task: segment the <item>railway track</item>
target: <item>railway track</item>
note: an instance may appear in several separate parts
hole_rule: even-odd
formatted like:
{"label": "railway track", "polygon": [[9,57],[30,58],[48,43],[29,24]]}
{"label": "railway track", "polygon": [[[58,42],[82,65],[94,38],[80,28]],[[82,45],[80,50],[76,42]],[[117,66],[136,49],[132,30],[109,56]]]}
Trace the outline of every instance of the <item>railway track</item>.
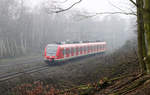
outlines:
{"label": "railway track", "polygon": [[[15,61],[13,62],[13,61],[8,61],[8,62],[1,62],[0,67],[4,68],[3,67],[14,66],[14,65],[24,65],[24,64],[29,64],[29,63],[32,63],[35,62],[35,59],[29,59],[27,61],[26,60],[19,60],[19,61]],[[41,57],[38,57],[36,59],[37,62],[42,61],[42,58]],[[20,61],[21,61],[21,62]],[[28,62],[27,62],[28,61]],[[11,64],[10,64],[11,63]]]}
{"label": "railway track", "polygon": [[0,82],[2,82],[15,78],[24,74],[28,74],[33,73],[39,71],[45,70],[49,68],[49,66],[47,65],[43,65],[45,66],[39,66],[28,69],[22,70],[24,71],[10,73],[5,74],[1,75],[0,76]]}

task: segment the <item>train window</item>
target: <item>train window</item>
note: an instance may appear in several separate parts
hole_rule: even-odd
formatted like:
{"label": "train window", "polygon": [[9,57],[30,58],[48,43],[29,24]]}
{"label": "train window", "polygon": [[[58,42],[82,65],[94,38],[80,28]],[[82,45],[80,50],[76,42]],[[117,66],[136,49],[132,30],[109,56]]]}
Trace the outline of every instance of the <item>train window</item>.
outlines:
{"label": "train window", "polygon": [[66,47],[66,54],[68,54],[68,49]]}
{"label": "train window", "polygon": [[79,55],[80,54],[81,48],[79,46],[78,51]]}
{"label": "train window", "polygon": [[90,52],[92,50],[92,46],[90,46]]}
{"label": "train window", "polygon": [[93,46],[93,52],[94,50],[94,44]]}
{"label": "train window", "polygon": [[76,53],[76,48],[74,46],[74,53]]}
{"label": "train window", "polygon": [[97,52],[97,46],[96,44],[95,49]]}
{"label": "train window", "polygon": [[93,47],[93,51],[95,51],[95,44]]}
{"label": "train window", "polygon": [[92,46],[90,46],[90,52],[92,50]]}
{"label": "train window", "polygon": [[86,46],[86,50],[88,53],[88,46]]}
{"label": "train window", "polygon": [[74,53],[74,49],[72,47],[71,49],[71,53],[73,54]]}
{"label": "train window", "polygon": [[78,53],[78,47],[76,47],[76,53]]}
{"label": "train window", "polygon": [[51,56],[55,56],[57,51],[57,47],[59,46],[55,45],[48,45],[46,49],[47,51],[47,55]]}
{"label": "train window", "polygon": [[80,46],[80,52],[84,51],[83,50],[82,46],[81,48]]}
{"label": "train window", "polygon": [[68,49],[68,54],[71,54],[71,49],[72,48]]}
{"label": "train window", "polygon": [[69,54],[69,49],[66,49],[66,54]]}
{"label": "train window", "polygon": [[69,47],[68,52],[68,54],[71,54],[71,49]]}
{"label": "train window", "polygon": [[66,54],[70,54],[70,49],[68,49],[70,48],[66,49]]}
{"label": "train window", "polygon": [[79,46],[78,51],[80,54],[80,48]]}
{"label": "train window", "polygon": [[95,51],[95,44],[93,47],[93,51]]}
{"label": "train window", "polygon": [[89,49],[88,47],[89,51],[91,50],[89,45]]}
{"label": "train window", "polygon": [[83,46],[83,53],[85,50],[85,46]]}

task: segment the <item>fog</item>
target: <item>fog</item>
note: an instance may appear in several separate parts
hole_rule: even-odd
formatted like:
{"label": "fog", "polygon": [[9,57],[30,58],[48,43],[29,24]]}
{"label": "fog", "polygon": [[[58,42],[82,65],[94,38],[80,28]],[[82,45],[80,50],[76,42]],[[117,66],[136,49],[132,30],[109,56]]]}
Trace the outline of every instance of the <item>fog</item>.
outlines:
{"label": "fog", "polygon": [[72,41],[82,41],[89,40],[93,41],[98,40],[107,42],[107,50],[111,52],[112,51],[122,46],[126,41],[136,37],[136,34],[134,29],[130,29],[134,27],[135,20],[136,19],[132,17],[130,18],[124,18],[119,15],[104,15],[103,17],[99,18],[100,17],[87,18],[80,20],[76,20],[79,18],[77,14],[81,12],[76,10],[75,14],[72,9],[68,14],[66,14],[61,13],[57,14],[50,14],[46,12],[44,7],[41,6],[38,10],[31,11],[30,7],[25,6],[21,3],[19,3],[15,0],[0,0],[0,57],[2,58],[4,57],[19,56],[31,54],[42,54],[44,47],[48,44],[56,42],[69,40]]}

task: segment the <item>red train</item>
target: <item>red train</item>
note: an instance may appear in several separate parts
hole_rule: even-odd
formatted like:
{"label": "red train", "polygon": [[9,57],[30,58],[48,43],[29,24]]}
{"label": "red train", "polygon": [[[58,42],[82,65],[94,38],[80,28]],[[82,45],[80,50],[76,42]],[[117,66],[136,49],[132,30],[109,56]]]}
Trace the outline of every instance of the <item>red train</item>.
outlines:
{"label": "red train", "polygon": [[99,53],[105,52],[106,50],[106,42],[91,42],[89,43],[83,43],[67,44],[48,44],[45,48],[45,55],[44,55],[46,63],[47,62],[54,62],[63,61],[76,58],[89,55]]}

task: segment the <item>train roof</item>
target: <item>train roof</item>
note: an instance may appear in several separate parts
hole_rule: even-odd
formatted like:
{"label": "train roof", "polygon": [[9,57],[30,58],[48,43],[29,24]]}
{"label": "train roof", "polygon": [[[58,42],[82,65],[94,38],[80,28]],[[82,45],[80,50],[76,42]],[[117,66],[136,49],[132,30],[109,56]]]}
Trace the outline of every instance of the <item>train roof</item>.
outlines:
{"label": "train roof", "polygon": [[46,46],[55,46],[58,47],[56,46],[65,47],[69,47],[80,46],[89,45],[102,44],[106,44],[106,42],[91,42],[89,43],[77,43],[65,44],[49,44]]}
{"label": "train roof", "polygon": [[69,47],[80,46],[89,45],[102,44],[106,44],[106,42],[94,42],[90,43],[81,43],[69,44],[64,44],[58,45],[61,47]]}

